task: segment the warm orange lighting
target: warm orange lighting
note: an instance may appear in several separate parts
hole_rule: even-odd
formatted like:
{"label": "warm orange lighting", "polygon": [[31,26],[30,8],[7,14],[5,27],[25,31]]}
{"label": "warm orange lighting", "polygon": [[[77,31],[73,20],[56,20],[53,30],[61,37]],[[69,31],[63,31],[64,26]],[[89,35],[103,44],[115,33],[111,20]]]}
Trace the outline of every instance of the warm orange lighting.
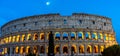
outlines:
{"label": "warm orange lighting", "polygon": [[22,35],[22,43],[25,39],[25,35]]}

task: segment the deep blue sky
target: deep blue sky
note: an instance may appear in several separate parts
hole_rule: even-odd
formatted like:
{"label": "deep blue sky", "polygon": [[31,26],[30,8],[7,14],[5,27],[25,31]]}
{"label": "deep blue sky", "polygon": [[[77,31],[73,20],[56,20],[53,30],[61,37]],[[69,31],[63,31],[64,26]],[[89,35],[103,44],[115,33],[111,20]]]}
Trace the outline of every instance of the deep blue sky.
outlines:
{"label": "deep blue sky", "polygon": [[[119,25],[120,17],[120,0],[0,0],[0,26],[1,26],[7,22],[15,19],[27,16],[42,14],[53,13],[59,13],[63,15],[70,15],[75,12],[78,12],[76,13],[80,12],[84,13],[95,14],[110,17],[108,18],[112,18],[112,22],[114,29],[116,33],[116,37],[118,42],[120,43],[120,36],[119,38],[120,32],[119,33],[120,29],[120,23]],[[51,2],[50,3],[50,4],[48,7],[46,4],[47,1]]]}

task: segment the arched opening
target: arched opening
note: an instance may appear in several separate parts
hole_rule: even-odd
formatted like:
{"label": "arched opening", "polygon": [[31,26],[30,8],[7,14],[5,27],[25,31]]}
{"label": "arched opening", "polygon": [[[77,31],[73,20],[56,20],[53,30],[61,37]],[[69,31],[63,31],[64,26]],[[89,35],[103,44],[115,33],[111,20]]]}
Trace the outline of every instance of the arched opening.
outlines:
{"label": "arched opening", "polygon": [[64,32],[63,35],[63,40],[68,40],[68,33]]}
{"label": "arched opening", "polygon": [[103,37],[102,33],[98,33],[100,34],[100,39],[103,40]]}
{"label": "arched opening", "polygon": [[6,39],[6,43],[10,42],[9,41],[8,36]]}
{"label": "arched opening", "polygon": [[96,34],[92,33],[92,38],[95,39],[95,35]]}
{"label": "arched opening", "polygon": [[40,53],[42,53],[42,55],[45,51],[45,50],[44,46],[40,46]]}
{"label": "arched opening", "polygon": [[98,45],[94,46],[94,53],[98,53],[98,46],[96,46]]}
{"label": "arched opening", "polygon": [[15,51],[17,55],[19,52],[19,47],[16,47]]}
{"label": "arched opening", "polygon": [[12,38],[10,35],[9,40],[10,43],[12,39]]}
{"label": "arched opening", "polygon": [[38,36],[36,32],[34,35],[33,41],[34,40],[38,40]]}
{"label": "arched opening", "polygon": [[96,33],[92,33],[92,38],[93,40],[97,40],[98,38]]}
{"label": "arched opening", "polygon": [[75,40],[76,37],[75,32],[73,32],[69,35],[71,36],[71,40]]}
{"label": "arched opening", "polygon": [[31,40],[31,34],[28,34],[27,37],[27,41]]}
{"label": "arched opening", "polygon": [[20,35],[18,35],[16,39],[17,42],[20,42]]}
{"label": "arched opening", "polygon": [[106,40],[106,33],[104,36],[104,40]]}
{"label": "arched opening", "polygon": [[63,52],[64,54],[68,54],[68,47],[66,46],[63,47]]}
{"label": "arched opening", "polygon": [[60,53],[60,48],[57,44],[55,47],[55,54]]}
{"label": "arched opening", "polygon": [[30,46],[27,46],[26,49],[26,54],[27,54],[32,51],[30,51]]}
{"label": "arched opening", "polygon": [[77,52],[76,47],[74,44],[71,48],[71,52],[76,53]]}
{"label": "arched opening", "polygon": [[15,41],[16,36],[13,36],[12,41],[12,42],[16,42]]}
{"label": "arched opening", "polygon": [[88,41],[90,39],[88,31],[86,34],[85,32],[85,37]]}
{"label": "arched opening", "polygon": [[92,53],[92,48],[89,44],[87,47],[87,53]]}
{"label": "arched opening", "polygon": [[104,50],[104,46],[100,46],[100,52],[103,52]]}
{"label": "arched opening", "polygon": [[40,36],[40,40],[44,40],[45,36],[44,33],[41,33]]}
{"label": "arched opening", "polygon": [[24,49],[23,45],[20,49],[20,54],[23,54],[24,53]]}
{"label": "arched opening", "polygon": [[55,38],[56,40],[60,40],[60,33],[58,32],[56,33],[55,34]]}
{"label": "arched opening", "polygon": [[78,39],[83,39],[83,33],[82,32],[78,32]]}
{"label": "arched opening", "polygon": [[109,37],[108,38],[108,34],[106,34],[106,41],[108,41]]}
{"label": "arched opening", "polygon": [[111,34],[109,34],[109,35],[109,39],[111,42],[112,38]]}
{"label": "arched opening", "polygon": [[80,45],[79,49],[79,53],[84,53],[84,46],[82,45]]}
{"label": "arched opening", "polygon": [[7,55],[7,52],[8,48],[4,48],[5,55],[6,53]]}
{"label": "arched opening", "polygon": [[98,37],[98,39],[101,39],[101,36],[99,32]]}
{"label": "arched opening", "polygon": [[25,35],[22,35],[22,42],[25,41]]}
{"label": "arched opening", "polygon": [[34,46],[33,49],[33,53],[36,54],[37,52],[37,46]]}

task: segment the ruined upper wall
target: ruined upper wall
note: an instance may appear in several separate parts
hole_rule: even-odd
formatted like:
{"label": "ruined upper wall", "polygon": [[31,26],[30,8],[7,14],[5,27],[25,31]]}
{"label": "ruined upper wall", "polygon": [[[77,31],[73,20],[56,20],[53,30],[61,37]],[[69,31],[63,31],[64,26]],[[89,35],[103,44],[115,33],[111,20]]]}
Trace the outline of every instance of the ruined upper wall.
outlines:
{"label": "ruined upper wall", "polygon": [[8,34],[21,31],[36,30],[47,29],[51,28],[55,29],[60,28],[73,28],[88,29],[102,30],[105,31],[113,31],[112,26],[111,19],[110,19],[107,17],[100,16],[96,15],[81,13],[73,13],[72,16],[62,16],[58,14],[49,14],[39,15],[26,17],[14,20],[7,23],[1,27],[2,33],[2,35]]}

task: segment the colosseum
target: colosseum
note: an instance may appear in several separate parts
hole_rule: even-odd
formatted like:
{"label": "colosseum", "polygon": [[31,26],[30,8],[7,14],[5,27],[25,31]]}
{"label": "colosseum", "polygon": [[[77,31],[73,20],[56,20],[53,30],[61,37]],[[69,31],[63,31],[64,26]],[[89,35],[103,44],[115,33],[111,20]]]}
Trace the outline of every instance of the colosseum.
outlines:
{"label": "colosseum", "polygon": [[0,54],[8,56],[24,56],[30,52],[31,52],[38,55],[43,56],[47,56],[48,52],[49,38],[49,32],[52,31],[54,35],[54,52],[55,56],[70,56],[72,52],[71,50],[73,50],[73,52],[74,56],[96,56],[101,55],[101,51],[102,53],[104,49],[112,45],[117,44],[115,36],[115,33],[112,26],[111,19],[107,17],[97,15],[82,13],[74,13],[70,16],[61,16],[61,15],[57,13],[55,14],[47,14],[31,16],[21,18],[11,21],[7,23],[1,27],[0,45]]}

